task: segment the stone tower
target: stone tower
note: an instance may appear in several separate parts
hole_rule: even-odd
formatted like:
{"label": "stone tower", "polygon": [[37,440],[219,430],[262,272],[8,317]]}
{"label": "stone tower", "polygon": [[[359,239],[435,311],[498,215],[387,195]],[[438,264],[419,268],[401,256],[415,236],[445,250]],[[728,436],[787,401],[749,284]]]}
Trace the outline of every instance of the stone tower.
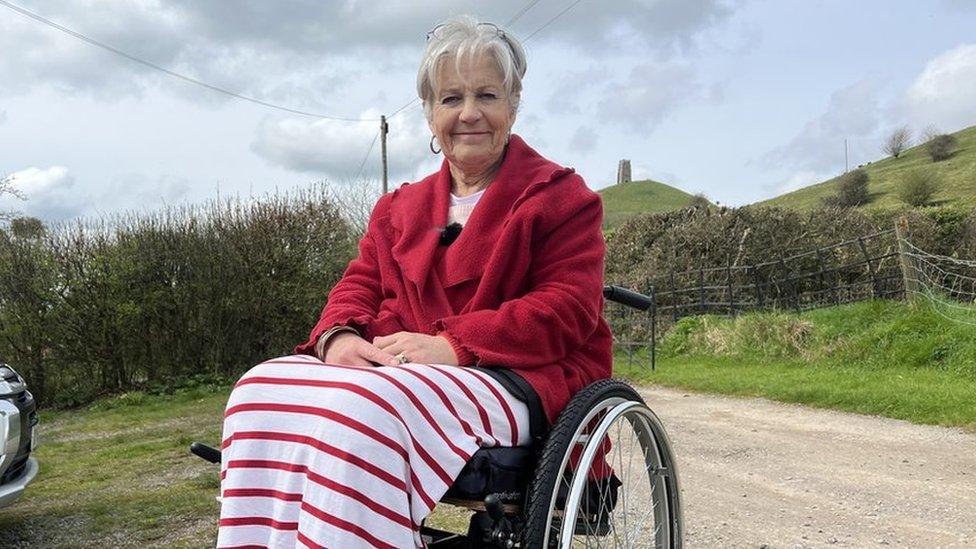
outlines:
{"label": "stone tower", "polygon": [[631,167],[630,160],[624,159],[619,161],[618,168],[617,180],[617,184],[628,183],[632,181],[631,174]]}

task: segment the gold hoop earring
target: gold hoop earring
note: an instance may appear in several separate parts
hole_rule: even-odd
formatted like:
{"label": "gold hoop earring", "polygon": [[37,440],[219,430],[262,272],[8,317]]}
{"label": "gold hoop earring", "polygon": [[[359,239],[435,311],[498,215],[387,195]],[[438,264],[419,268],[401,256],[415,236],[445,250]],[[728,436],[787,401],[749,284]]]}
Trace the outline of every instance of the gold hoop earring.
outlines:
{"label": "gold hoop earring", "polygon": [[436,155],[442,152],[442,150],[439,146],[437,150],[434,149],[434,143],[436,139],[436,135],[432,135],[430,140],[429,147],[432,153]]}

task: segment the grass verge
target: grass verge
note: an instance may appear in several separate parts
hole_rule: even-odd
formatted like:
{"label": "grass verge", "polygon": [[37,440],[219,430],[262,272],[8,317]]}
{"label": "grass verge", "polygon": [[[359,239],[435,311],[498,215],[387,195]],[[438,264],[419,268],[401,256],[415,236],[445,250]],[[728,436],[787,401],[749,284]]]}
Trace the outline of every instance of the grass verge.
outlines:
{"label": "grass verge", "polygon": [[191,440],[219,441],[222,415],[229,388],[207,387],[188,390],[172,396],[151,396],[135,393],[97,402],[86,410],[41,413],[40,441],[35,454],[41,470],[20,501],[0,511],[0,547],[48,547],[71,548],[108,547],[153,547],[196,548],[214,545],[219,506],[215,500],[219,487],[218,469],[187,453]]}
{"label": "grass verge", "polygon": [[729,395],[762,397],[774,400],[906,420],[918,423],[961,427],[976,431],[976,328],[967,324],[950,322],[924,306],[893,302],[874,301],[801,313],[753,313],[733,319],[702,317],[684,319],[661,341],[656,371],[651,372],[645,356],[636,356],[633,362],[618,354],[614,374],[637,383],[647,383]]}

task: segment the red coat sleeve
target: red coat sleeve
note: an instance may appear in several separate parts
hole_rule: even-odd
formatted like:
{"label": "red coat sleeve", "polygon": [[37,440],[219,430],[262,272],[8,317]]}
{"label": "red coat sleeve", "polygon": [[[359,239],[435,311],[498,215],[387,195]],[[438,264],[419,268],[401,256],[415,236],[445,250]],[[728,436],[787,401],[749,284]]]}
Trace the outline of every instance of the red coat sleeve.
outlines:
{"label": "red coat sleeve", "polygon": [[389,218],[389,195],[380,198],[372,212],[366,233],[359,243],[358,256],[350,262],[342,277],[330,292],[319,319],[309,335],[309,340],[293,349],[296,354],[314,354],[314,347],[319,337],[331,328],[341,325],[355,328],[362,336],[367,337],[367,327],[376,317],[382,298],[380,270],[377,252],[376,238],[380,225]]}
{"label": "red coat sleeve", "polygon": [[434,324],[477,357],[477,364],[501,366],[517,369],[528,369],[556,363],[583,344],[597,327],[602,310],[602,297],[605,245],[601,230],[602,218],[602,202],[596,193],[585,189],[585,193],[573,193],[538,201],[539,208],[555,210],[554,221],[541,223],[544,234],[532,234],[531,250],[532,254],[527,293],[518,298],[506,301],[495,310],[480,310],[440,319]]}

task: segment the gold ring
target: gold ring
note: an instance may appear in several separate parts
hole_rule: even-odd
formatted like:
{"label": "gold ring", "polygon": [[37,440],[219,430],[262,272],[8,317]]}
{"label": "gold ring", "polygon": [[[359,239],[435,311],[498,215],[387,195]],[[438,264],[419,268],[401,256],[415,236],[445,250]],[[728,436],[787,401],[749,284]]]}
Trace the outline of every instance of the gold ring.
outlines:
{"label": "gold ring", "polygon": [[402,351],[394,356],[395,359],[401,364],[407,363],[408,361],[407,357],[406,357]]}

